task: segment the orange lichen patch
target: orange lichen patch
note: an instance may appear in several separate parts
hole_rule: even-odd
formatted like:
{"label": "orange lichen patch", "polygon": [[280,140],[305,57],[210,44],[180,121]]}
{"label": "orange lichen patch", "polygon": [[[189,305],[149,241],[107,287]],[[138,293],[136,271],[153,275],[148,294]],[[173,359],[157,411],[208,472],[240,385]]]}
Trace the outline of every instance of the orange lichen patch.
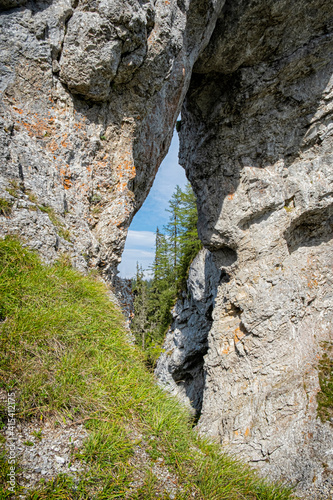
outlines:
{"label": "orange lichen patch", "polygon": [[13,106],[13,109],[20,114],[23,114],[23,110],[22,109],[15,106]]}
{"label": "orange lichen patch", "polygon": [[117,166],[117,170],[118,174],[120,172],[126,173],[132,176],[135,176],[136,170],[132,160],[130,159],[126,159],[125,155],[121,155],[120,158],[121,161],[120,162]]}
{"label": "orange lichen patch", "polygon": [[63,181],[63,185],[66,190],[72,187],[73,183],[72,182],[69,178],[65,178]]}
{"label": "orange lichen patch", "polygon": [[316,267],[316,261],[313,255],[311,253],[309,256],[308,254],[307,260],[307,264],[308,266],[313,268]]}
{"label": "orange lichen patch", "polygon": [[61,142],[61,146],[65,148],[67,148],[73,145],[68,141],[67,140],[68,134],[65,134],[62,141]]}
{"label": "orange lichen patch", "polygon": [[248,437],[250,433],[250,429],[248,428],[246,428],[245,432],[244,436],[245,434],[245,437]]}
{"label": "orange lichen patch", "polygon": [[62,181],[63,186],[66,190],[72,187],[73,186],[72,175],[68,164],[64,165],[66,166],[60,166],[59,171]]}
{"label": "orange lichen patch", "polygon": [[81,191],[82,195],[85,195],[90,189],[88,185],[87,187],[87,185],[83,183],[83,184],[80,185],[79,188]]}
{"label": "orange lichen patch", "polygon": [[234,193],[232,193],[228,194],[228,197],[227,197],[230,202],[234,197]]}
{"label": "orange lichen patch", "polygon": [[239,342],[244,336],[245,338],[245,333],[242,332],[240,328],[241,327],[237,327],[234,331],[234,339],[235,343]]}
{"label": "orange lichen patch", "polygon": [[116,188],[117,192],[122,192],[127,189],[128,182],[136,176],[136,170],[130,152],[126,152],[119,156],[119,162],[116,167],[116,174],[118,179],[118,183]]}
{"label": "orange lichen patch", "polygon": [[152,30],[152,31],[149,36],[148,39],[148,44],[150,44],[154,41],[152,40],[155,39],[156,33],[155,35],[155,30]]}
{"label": "orange lichen patch", "polygon": [[127,190],[127,181],[123,182],[122,180],[122,182],[118,182],[117,187],[116,185],[116,190],[117,192],[122,193],[126,190]]}
{"label": "orange lichen patch", "polygon": [[47,149],[53,153],[57,153],[56,152],[59,148],[59,146],[57,142],[53,139],[47,143]]}
{"label": "orange lichen patch", "polygon": [[[82,129],[85,129],[86,125],[85,123],[84,123],[86,119],[84,116],[79,119],[78,118],[80,117],[76,117],[76,121],[77,120],[74,124],[74,128],[75,128],[77,132],[82,131],[83,134],[86,134],[86,131]],[[74,112],[75,114],[75,109]]]}
{"label": "orange lichen patch", "polygon": [[317,288],[318,286],[318,281],[314,278],[309,280],[308,281],[308,288],[312,289],[313,288]]}
{"label": "orange lichen patch", "polygon": [[224,346],[222,350],[222,354],[226,355],[229,354],[230,350],[230,345],[228,344],[224,344]]}
{"label": "orange lichen patch", "polygon": [[238,436],[239,434],[238,430],[234,431],[235,436]]}
{"label": "orange lichen patch", "polygon": [[107,163],[102,161],[97,161],[96,164],[99,168],[105,168],[107,165]]}
{"label": "orange lichen patch", "polygon": [[36,137],[41,139],[47,137],[54,135],[54,118],[49,116],[48,118],[42,116],[37,113],[25,112],[20,108],[16,106],[13,106],[14,111],[15,111],[21,115],[24,115],[24,120],[17,122],[25,128],[28,133],[30,137]]}

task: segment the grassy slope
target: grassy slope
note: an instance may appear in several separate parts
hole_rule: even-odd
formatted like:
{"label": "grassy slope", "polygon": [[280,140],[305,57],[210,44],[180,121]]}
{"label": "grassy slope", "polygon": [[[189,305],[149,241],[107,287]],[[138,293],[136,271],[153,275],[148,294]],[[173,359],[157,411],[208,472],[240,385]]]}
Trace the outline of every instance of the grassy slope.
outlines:
{"label": "grassy slope", "polygon": [[[157,387],[151,374],[146,370],[140,353],[127,342],[121,315],[109,300],[104,285],[92,277],[84,277],[62,263],[49,267],[42,265],[36,255],[21,247],[17,240],[7,239],[0,242],[0,353],[0,378],[3,389],[16,391],[19,396],[18,419],[41,418],[45,421],[54,414],[69,421],[83,420],[90,436],[80,452],[81,459],[89,463],[89,471],[75,490],[70,480],[62,476],[31,494],[30,499],[95,499],[128,498],[134,499],[165,498],[155,488],[155,479],[149,472],[144,483],[135,493],[129,489],[133,468],[128,462],[136,443],[131,440],[130,429],[136,429],[149,443],[147,450],[153,460],[162,455],[170,470],[177,474],[182,490],[177,499],[193,498],[214,500],[233,499],[290,499],[290,491],[262,481],[245,465],[221,454],[218,447],[201,440],[192,429],[188,416],[176,401]],[[6,464],[3,458],[0,468],[3,484],[0,488],[0,498],[7,498],[5,478]]]}

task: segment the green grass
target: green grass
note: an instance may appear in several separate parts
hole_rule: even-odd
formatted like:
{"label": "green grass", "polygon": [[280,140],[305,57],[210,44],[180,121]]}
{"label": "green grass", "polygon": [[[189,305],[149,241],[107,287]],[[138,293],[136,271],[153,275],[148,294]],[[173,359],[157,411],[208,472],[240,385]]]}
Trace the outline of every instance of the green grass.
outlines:
{"label": "green grass", "polygon": [[0,215],[7,216],[8,216],[11,214],[12,208],[12,203],[9,201],[3,198],[0,198]]}
{"label": "green grass", "polygon": [[42,205],[38,207],[41,211],[48,214],[49,218],[52,223],[57,229],[59,236],[70,242],[71,240],[71,235],[69,230],[65,228],[64,224],[60,221],[55,212],[54,209],[48,206],[46,206]]}
{"label": "green grass", "polygon": [[[160,489],[159,481],[150,470],[142,471],[142,464],[131,464],[130,459],[137,444],[145,448],[153,461],[161,455],[169,470],[177,476],[181,489],[175,498],[182,500],[191,498],[213,500],[259,499],[280,500],[291,498],[290,489],[263,481],[246,465],[221,453],[219,447],[199,438],[193,428],[187,412],[171,397],[158,388],[151,373],[145,368],[143,356],[134,346],[129,345],[121,314],[109,300],[104,285],[92,277],[84,277],[62,263],[47,267],[41,264],[40,259],[14,239],[0,240],[0,317],[0,379],[5,390],[17,392],[17,418],[22,420],[34,418],[45,421],[51,418],[70,423],[74,421],[83,422],[89,435],[77,456],[88,465],[78,484],[64,474],[30,492],[27,498],[31,500],[92,499],[103,500],[125,498],[141,500],[169,498]],[[2,456],[0,463],[0,498],[8,498],[5,460]],[[143,482],[135,491],[130,486],[136,466],[144,475]]]}
{"label": "green grass", "polygon": [[317,400],[318,406],[317,411],[319,416],[323,422],[328,421],[333,422],[333,344],[328,342],[324,342],[323,346],[326,351],[323,356],[319,363],[319,380],[321,391],[317,393]]}

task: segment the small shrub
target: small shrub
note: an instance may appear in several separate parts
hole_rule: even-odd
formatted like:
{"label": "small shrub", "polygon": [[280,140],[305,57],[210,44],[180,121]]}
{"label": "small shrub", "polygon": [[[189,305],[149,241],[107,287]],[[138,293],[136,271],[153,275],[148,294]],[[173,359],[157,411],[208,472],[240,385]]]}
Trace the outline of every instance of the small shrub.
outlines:
{"label": "small shrub", "polygon": [[32,435],[39,440],[42,440],[42,431],[40,430],[38,431],[34,431],[33,430]]}
{"label": "small shrub", "polygon": [[3,198],[0,198],[0,215],[7,216],[8,216],[11,214],[12,208],[12,203],[9,201]]}
{"label": "small shrub", "polygon": [[90,203],[94,204],[98,204],[102,199],[102,196],[98,193],[94,193],[89,199]]}
{"label": "small shrub", "polygon": [[34,443],[32,441],[26,440],[28,441],[24,441],[23,444],[26,446],[34,446]]}
{"label": "small shrub", "polygon": [[70,232],[65,226],[58,218],[53,208],[50,207],[45,205],[42,205],[38,207],[42,212],[47,213],[51,222],[57,229],[59,236],[66,240],[70,242],[71,240],[71,236]]}
{"label": "small shrub", "polygon": [[319,377],[319,381],[321,390],[318,392],[317,397],[318,408],[317,411],[318,415],[323,422],[327,421],[331,421],[333,424],[333,344],[327,342],[323,344],[325,351],[319,363],[318,371]]}

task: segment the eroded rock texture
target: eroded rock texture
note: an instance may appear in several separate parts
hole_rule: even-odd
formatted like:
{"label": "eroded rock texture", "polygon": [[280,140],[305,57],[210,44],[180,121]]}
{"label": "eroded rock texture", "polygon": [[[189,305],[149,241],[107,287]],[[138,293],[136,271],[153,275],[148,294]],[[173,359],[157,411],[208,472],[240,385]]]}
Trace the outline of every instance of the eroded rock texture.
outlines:
{"label": "eroded rock texture", "polygon": [[59,253],[68,252],[73,262],[80,270],[99,266],[110,279],[114,276],[124,244],[129,223],[149,192],[157,169],[169,146],[177,116],[189,83],[192,66],[211,34],[223,0],[178,1],[100,0],[20,2],[7,0],[0,2],[1,97],[0,150],[1,199],[12,205],[10,215],[8,208],[0,214],[1,234],[17,232],[49,262],[59,257]]}
{"label": "eroded rock texture", "polygon": [[182,297],[177,303],[173,311],[173,324],[168,332],[163,346],[164,350],[158,361],[155,373],[161,384],[174,394],[192,410],[195,416],[199,416],[201,411],[203,394],[205,384],[204,357],[208,349],[208,335],[212,325],[212,317],[213,305],[220,279],[221,272],[215,265],[211,253],[205,249],[200,251],[191,265],[187,282],[187,290],[183,292]]}
{"label": "eroded rock texture", "polygon": [[332,13],[328,2],[308,1],[227,2],[218,21],[210,43],[196,64],[182,114],[181,141],[181,159],[198,198],[200,238],[215,258],[217,265],[230,277],[218,287],[204,368],[206,377],[199,429],[219,439],[226,448],[242,455],[272,476],[297,481],[302,487],[318,484],[333,474],[333,433],[330,423],[322,424],[316,415],[316,395],[320,388],[317,367],[326,341],[332,342],[333,199],[332,132],[331,113],[333,104]]}

